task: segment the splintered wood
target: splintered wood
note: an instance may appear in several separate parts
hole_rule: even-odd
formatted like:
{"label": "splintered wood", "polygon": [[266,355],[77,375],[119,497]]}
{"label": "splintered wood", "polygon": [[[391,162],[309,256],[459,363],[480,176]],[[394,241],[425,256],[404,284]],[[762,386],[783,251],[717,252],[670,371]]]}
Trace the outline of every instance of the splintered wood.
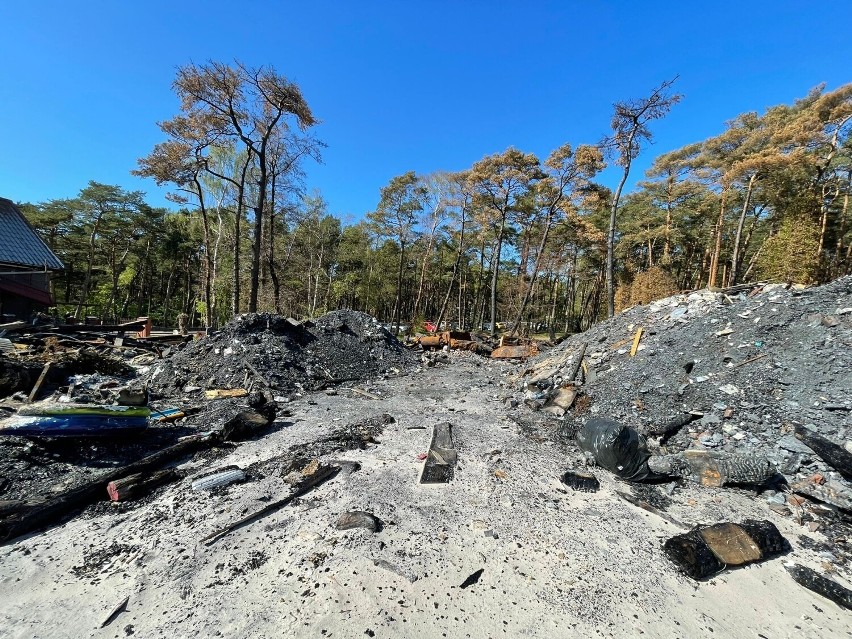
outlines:
{"label": "splintered wood", "polygon": [[236,389],[214,389],[205,391],[205,398],[208,399],[235,398],[246,396],[248,395],[248,390],[241,388]]}
{"label": "splintered wood", "polygon": [[452,438],[452,425],[447,422],[436,425],[433,429],[433,433],[429,449],[425,460],[419,483],[426,484],[447,483],[454,477],[454,470],[457,460],[457,455]]}
{"label": "splintered wood", "polygon": [[49,371],[51,367],[51,362],[47,362],[43,368],[37,380],[26,401],[27,404],[32,403],[42,386]]}
{"label": "splintered wood", "polygon": [[630,357],[634,357],[638,349],[639,345],[643,332],[643,328],[639,327],[635,334],[630,352]]}

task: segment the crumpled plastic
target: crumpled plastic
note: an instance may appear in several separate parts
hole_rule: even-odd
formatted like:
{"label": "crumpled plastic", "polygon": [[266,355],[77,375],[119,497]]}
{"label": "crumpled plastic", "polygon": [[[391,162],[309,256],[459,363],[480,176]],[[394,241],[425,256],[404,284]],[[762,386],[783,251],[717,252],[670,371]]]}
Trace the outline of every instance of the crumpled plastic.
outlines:
{"label": "crumpled plastic", "polygon": [[660,476],[650,470],[647,463],[651,455],[646,446],[645,438],[636,431],[613,420],[602,418],[591,418],[577,434],[576,439],[581,450],[591,454],[598,465],[627,481],[636,482],[660,478]]}

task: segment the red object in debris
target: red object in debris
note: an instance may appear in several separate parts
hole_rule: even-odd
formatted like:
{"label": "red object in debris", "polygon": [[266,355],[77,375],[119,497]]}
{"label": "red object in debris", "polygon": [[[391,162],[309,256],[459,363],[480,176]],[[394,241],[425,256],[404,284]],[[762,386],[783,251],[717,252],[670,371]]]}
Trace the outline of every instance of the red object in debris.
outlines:
{"label": "red object in debris", "polygon": [[435,332],[437,329],[437,325],[433,323],[429,322],[425,322],[425,327],[428,332]]}
{"label": "red object in debris", "polygon": [[137,333],[137,337],[142,338],[147,338],[151,336],[152,324],[150,317],[139,317],[137,321],[145,321],[143,328]]}
{"label": "red object in debris", "polygon": [[417,459],[422,461],[426,459],[428,455],[427,453],[421,453],[417,455]]}

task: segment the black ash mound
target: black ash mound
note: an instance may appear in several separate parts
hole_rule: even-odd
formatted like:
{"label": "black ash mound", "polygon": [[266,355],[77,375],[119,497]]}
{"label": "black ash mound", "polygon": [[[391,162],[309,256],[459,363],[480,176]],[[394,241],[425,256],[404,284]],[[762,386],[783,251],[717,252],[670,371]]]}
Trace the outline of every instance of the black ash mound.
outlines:
{"label": "black ash mound", "polygon": [[273,390],[286,391],[297,389],[314,390],[335,383],[368,379],[387,374],[397,374],[418,363],[418,357],[407,349],[371,316],[357,311],[340,310],[329,313],[312,322],[298,323],[278,315],[263,313],[240,316],[217,333],[185,346],[164,362],[152,366],[145,376],[155,391],[168,395],[188,387],[215,388],[241,388],[268,384]]}

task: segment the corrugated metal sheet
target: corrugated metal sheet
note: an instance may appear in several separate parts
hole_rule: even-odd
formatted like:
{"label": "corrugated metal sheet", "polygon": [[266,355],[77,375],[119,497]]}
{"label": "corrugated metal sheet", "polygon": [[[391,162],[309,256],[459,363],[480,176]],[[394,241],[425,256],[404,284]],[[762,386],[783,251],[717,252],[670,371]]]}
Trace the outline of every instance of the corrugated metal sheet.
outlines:
{"label": "corrugated metal sheet", "polygon": [[0,198],[0,263],[19,265],[56,270],[60,270],[64,268],[63,264],[38,235],[25,219],[23,215],[10,200]]}

